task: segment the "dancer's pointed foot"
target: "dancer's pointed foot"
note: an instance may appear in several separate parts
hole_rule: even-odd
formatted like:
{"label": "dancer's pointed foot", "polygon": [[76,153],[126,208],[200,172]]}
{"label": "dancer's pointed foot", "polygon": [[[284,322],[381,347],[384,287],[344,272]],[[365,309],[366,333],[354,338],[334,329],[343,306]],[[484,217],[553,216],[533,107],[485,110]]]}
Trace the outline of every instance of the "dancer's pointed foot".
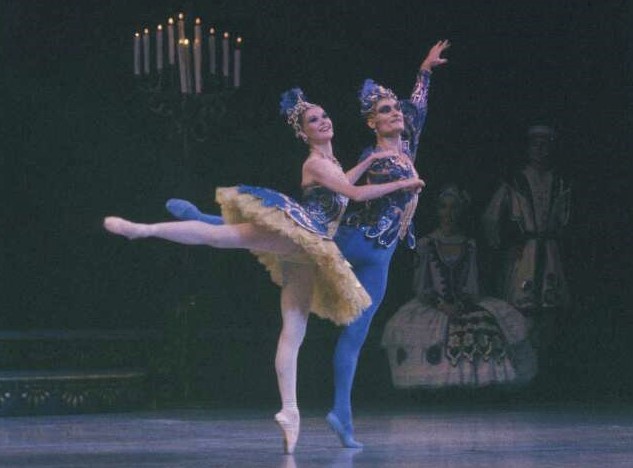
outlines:
{"label": "dancer's pointed foot", "polygon": [[352,427],[346,428],[334,412],[330,412],[326,417],[326,420],[330,427],[335,433],[338,437],[343,447],[347,448],[351,448],[358,449],[363,448],[363,444],[359,442],[354,439],[353,431]]}
{"label": "dancer's pointed foot", "polygon": [[111,217],[113,216],[104,218],[103,224],[104,228],[114,234],[121,235],[131,240],[148,236],[148,226],[143,224],[134,223],[118,217]]}
{"label": "dancer's pointed foot", "polygon": [[282,431],[284,439],[284,453],[288,454],[292,454],[295,449],[299,435],[300,427],[300,416],[298,411],[282,410],[276,414],[274,418]]}
{"label": "dancer's pointed foot", "polygon": [[169,199],[166,203],[165,208],[176,218],[182,220],[195,220],[207,223],[213,225],[221,225],[225,223],[221,216],[211,215],[202,212],[192,203],[186,200],[180,199]]}

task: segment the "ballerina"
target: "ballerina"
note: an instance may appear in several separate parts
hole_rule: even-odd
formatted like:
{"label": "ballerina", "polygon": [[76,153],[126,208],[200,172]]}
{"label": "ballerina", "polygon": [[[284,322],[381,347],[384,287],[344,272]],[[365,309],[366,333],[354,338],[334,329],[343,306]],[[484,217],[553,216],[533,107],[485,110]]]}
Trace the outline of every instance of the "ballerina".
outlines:
{"label": "ballerina", "polygon": [[[309,154],[302,167],[303,198],[301,203],[271,189],[244,185],[216,189],[216,199],[222,208],[222,217],[209,217],[203,221],[193,220],[147,224],[136,223],[117,217],[105,217],[104,226],[108,231],[133,239],[154,237],[186,245],[207,245],[217,248],[249,249],[269,271],[273,281],[281,287],[282,326],[275,359],[275,364],[282,407],[274,417],[283,432],[285,453],[293,453],[299,436],[300,416],[296,394],[296,371],[298,351],[305,335],[309,311],[340,325],[349,324],[371,304],[371,300],[332,239],[349,198],[360,202],[398,191],[419,191],[425,184],[417,176],[372,186],[354,186],[356,182],[372,163],[387,156],[381,152],[344,173],[332,150],[333,129],[331,119],[320,106],[306,101],[302,91],[295,87],[282,95],[281,107],[282,113],[295,132],[309,147]],[[175,210],[179,203],[172,201],[170,206]]]}

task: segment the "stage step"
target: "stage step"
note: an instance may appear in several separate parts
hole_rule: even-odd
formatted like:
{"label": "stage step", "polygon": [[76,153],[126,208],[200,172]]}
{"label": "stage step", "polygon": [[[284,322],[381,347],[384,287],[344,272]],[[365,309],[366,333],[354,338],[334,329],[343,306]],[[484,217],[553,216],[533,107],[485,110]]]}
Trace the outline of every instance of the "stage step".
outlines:
{"label": "stage step", "polygon": [[147,390],[148,372],[143,369],[107,369],[67,370],[58,369],[54,370],[36,370],[0,371],[0,416],[36,414],[60,414],[133,409],[148,403]]}
{"label": "stage step", "polygon": [[0,347],[3,351],[0,355],[0,416],[56,414],[126,410],[149,406],[154,396],[151,388],[152,358],[161,346],[161,334],[155,331],[115,330],[32,330],[28,331],[0,331]]}

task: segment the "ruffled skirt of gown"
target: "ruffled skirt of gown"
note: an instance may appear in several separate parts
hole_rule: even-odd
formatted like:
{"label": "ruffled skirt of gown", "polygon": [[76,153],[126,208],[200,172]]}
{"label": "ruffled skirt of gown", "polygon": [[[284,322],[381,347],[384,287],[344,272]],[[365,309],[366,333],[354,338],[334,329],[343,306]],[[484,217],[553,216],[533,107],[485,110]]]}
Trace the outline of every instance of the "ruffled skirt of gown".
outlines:
{"label": "ruffled skirt of gown", "polygon": [[476,310],[453,319],[436,308],[421,302],[416,298],[403,305],[388,322],[383,333],[382,344],[387,350],[393,385],[399,388],[424,387],[472,386],[476,387],[499,384],[522,384],[533,378],[536,372],[536,356],[527,337],[527,322],[521,313],[504,301],[489,297],[478,300]]}
{"label": "ruffled skirt of gown", "polygon": [[247,186],[220,188],[216,189],[216,201],[220,204],[223,218],[227,224],[251,223],[289,238],[302,249],[300,253],[289,256],[282,256],[273,253],[257,251],[251,251],[269,272],[273,281],[278,285],[282,285],[282,266],[283,262],[304,263],[312,263],[316,266],[315,281],[311,303],[311,311],[320,317],[328,319],[339,325],[349,324],[366,308],[371,304],[371,299],[354,274],[351,266],[328,235],[325,227],[312,218],[308,212],[297,202],[282,194],[273,190]]}

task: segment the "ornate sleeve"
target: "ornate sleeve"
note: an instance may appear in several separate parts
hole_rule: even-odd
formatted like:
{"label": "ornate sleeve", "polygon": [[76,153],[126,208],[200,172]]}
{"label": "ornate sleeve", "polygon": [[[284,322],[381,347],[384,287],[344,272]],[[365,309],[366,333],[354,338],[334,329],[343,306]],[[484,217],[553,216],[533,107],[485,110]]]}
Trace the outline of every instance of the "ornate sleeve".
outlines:
{"label": "ornate sleeve", "polygon": [[430,82],[431,72],[424,70],[420,70],[417,75],[416,81],[410,99],[402,101],[403,111],[405,122],[405,131],[403,137],[403,141],[407,147],[410,156],[413,161],[416,159],[420,136],[426,120],[428,97],[428,93]]}
{"label": "ornate sleeve", "polygon": [[482,225],[485,237],[489,245],[494,248],[499,248],[501,243],[500,234],[500,224],[509,204],[509,188],[507,184],[503,183],[500,188],[496,191],[491,200],[482,217]]}
{"label": "ornate sleeve", "polygon": [[438,296],[433,287],[430,257],[430,247],[428,237],[420,239],[417,251],[419,262],[414,274],[413,288],[416,296],[421,302],[435,306],[438,301]]}

